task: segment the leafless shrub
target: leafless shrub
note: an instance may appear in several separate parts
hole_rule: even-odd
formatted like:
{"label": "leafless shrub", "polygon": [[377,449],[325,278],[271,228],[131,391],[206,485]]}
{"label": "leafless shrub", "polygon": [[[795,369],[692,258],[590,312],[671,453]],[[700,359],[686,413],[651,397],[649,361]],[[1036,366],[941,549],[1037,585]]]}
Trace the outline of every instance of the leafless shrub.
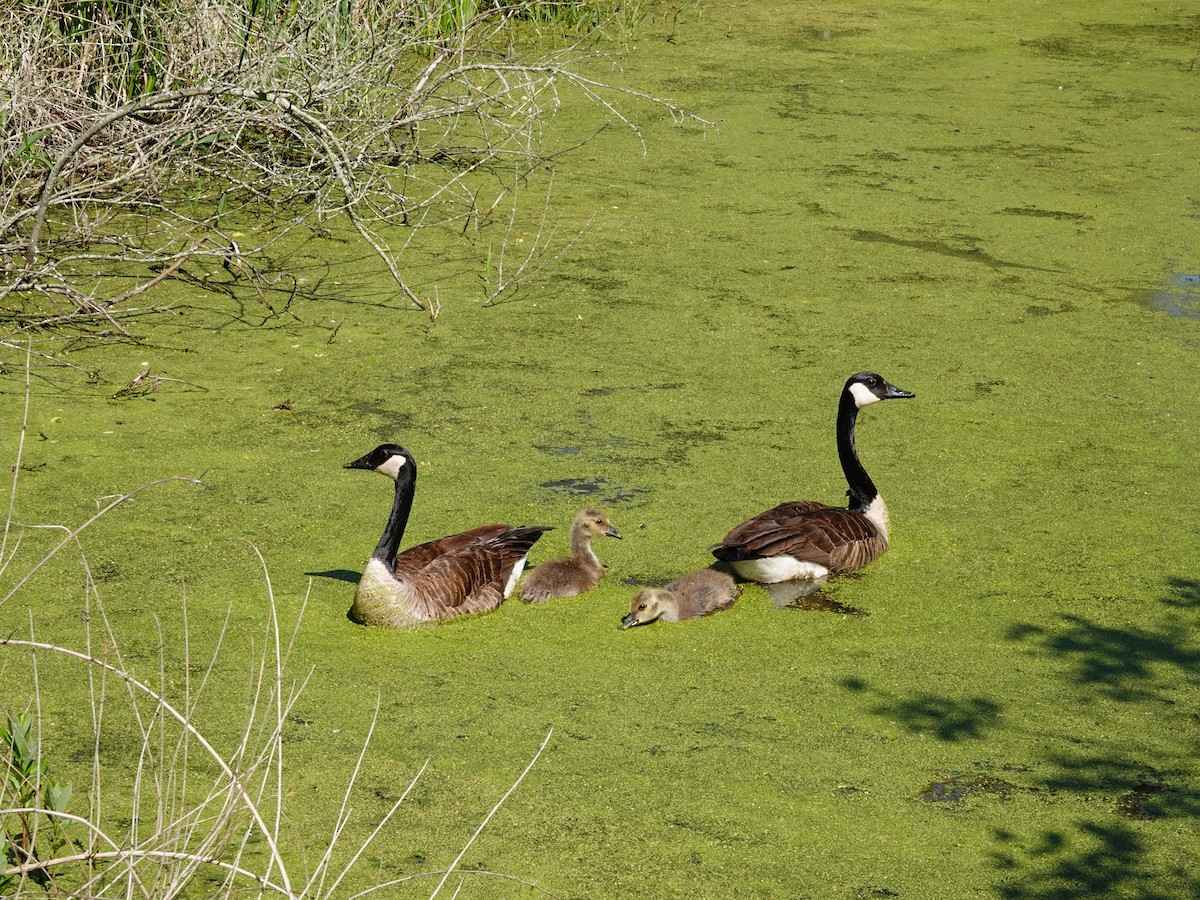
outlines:
{"label": "leafless shrub", "polygon": [[[659,104],[679,121],[691,118],[669,103],[586,76],[584,61],[596,55],[582,43],[536,55],[514,51],[532,17],[611,3],[373,0],[348,4],[311,0],[206,0],[76,3],[65,0],[27,0],[0,8],[0,315],[8,322],[10,347],[23,331],[70,326],[129,336],[119,317],[161,279],[186,276],[188,263],[205,256],[217,258],[235,275],[254,271],[252,259],[293,228],[317,228],[342,215],[385,264],[404,303],[425,310],[438,301],[417,295],[404,276],[401,256],[422,227],[451,224],[468,237],[510,205],[524,178],[544,161],[543,132],[570,90],[640,137],[639,129],[616,104],[622,99]],[[488,303],[556,256],[542,238],[484,286]],[[503,184],[481,200],[480,174],[500,172]],[[237,238],[237,228],[269,221],[258,240]],[[112,290],[114,273],[135,286]]]}

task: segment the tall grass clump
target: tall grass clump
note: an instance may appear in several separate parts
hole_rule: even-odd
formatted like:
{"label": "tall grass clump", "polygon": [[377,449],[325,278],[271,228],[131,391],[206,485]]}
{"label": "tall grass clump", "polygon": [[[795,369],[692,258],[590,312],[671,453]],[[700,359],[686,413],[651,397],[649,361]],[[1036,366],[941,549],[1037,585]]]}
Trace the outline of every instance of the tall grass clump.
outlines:
{"label": "tall grass clump", "polygon": [[[404,273],[403,251],[424,227],[453,225],[452,231],[472,241],[496,218],[502,230],[508,200],[545,161],[544,132],[569,90],[637,131],[615,102],[621,96],[671,105],[584,75],[605,21],[631,27],[639,8],[602,0],[575,3],[497,0],[25,0],[0,7],[0,309],[7,331],[0,338],[14,348],[30,333],[69,328],[129,336],[118,318],[165,278],[179,278],[204,288],[207,279],[189,267],[207,257],[264,295],[278,287],[255,262],[270,243],[298,226],[319,231],[342,216],[385,264],[404,304],[436,314],[438,301],[415,290]],[[559,40],[534,39],[546,29],[558,29]]]}

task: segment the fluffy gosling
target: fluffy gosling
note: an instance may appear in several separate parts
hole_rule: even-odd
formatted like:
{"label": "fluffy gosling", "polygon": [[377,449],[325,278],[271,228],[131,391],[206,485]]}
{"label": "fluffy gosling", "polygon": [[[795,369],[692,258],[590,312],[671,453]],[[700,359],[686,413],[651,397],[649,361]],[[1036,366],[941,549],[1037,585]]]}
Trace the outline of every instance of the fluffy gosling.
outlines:
{"label": "fluffy gosling", "polygon": [[575,596],[596,587],[604,573],[603,568],[591,547],[593,537],[603,536],[621,539],[621,535],[603,512],[593,508],[586,508],[579,512],[573,523],[570,536],[571,557],[558,558],[542,563],[527,574],[520,587],[521,600],[530,603],[544,602],[551,599]]}
{"label": "fluffy gosling", "polygon": [[660,619],[666,623],[705,616],[732,605],[741,591],[729,574],[711,569],[703,569],[685,575],[662,588],[650,588],[641,590],[631,598],[629,613],[621,620],[624,628],[647,624]]}

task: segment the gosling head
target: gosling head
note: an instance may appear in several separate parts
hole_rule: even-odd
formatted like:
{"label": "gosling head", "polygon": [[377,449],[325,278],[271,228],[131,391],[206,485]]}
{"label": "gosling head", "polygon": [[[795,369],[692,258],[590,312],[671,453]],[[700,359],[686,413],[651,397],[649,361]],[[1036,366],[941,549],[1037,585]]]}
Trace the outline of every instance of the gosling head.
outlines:
{"label": "gosling head", "polygon": [[844,391],[849,393],[853,398],[857,408],[882,400],[895,399],[907,399],[914,398],[915,394],[897,387],[889,383],[878,374],[873,372],[861,372],[849,378],[845,384]]}
{"label": "gosling head", "polygon": [[346,469],[363,469],[377,472],[396,480],[403,471],[415,476],[415,461],[409,452],[402,446],[395,444],[382,444],[366,455],[345,465]]}
{"label": "gosling head", "polygon": [[604,536],[621,539],[621,535],[603,512],[594,508],[588,508],[581,511],[577,516],[575,522],[576,527],[580,528],[587,537]]}
{"label": "gosling head", "polygon": [[656,588],[642,589],[631,598],[629,612],[622,620],[623,628],[647,624],[656,620],[665,613],[675,610],[677,606],[676,599],[672,593],[664,589]]}

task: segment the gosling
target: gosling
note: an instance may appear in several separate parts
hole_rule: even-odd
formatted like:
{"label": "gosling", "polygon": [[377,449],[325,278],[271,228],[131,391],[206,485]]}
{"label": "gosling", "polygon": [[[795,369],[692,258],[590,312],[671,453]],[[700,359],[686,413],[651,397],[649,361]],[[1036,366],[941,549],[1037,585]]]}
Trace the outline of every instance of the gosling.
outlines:
{"label": "gosling", "polygon": [[631,599],[629,612],[622,620],[623,629],[659,620],[670,622],[701,617],[732,605],[741,591],[729,574],[711,569],[703,569],[682,576],[664,588],[650,588],[641,590]]}
{"label": "gosling", "polygon": [[586,508],[579,512],[574,521],[570,536],[571,556],[551,560],[537,566],[523,580],[520,590],[521,599],[528,603],[536,603],[558,598],[572,597],[596,587],[604,573],[603,568],[591,547],[593,537],[603,536],[621,539],[621,535],[603,512],[593,508]]}

